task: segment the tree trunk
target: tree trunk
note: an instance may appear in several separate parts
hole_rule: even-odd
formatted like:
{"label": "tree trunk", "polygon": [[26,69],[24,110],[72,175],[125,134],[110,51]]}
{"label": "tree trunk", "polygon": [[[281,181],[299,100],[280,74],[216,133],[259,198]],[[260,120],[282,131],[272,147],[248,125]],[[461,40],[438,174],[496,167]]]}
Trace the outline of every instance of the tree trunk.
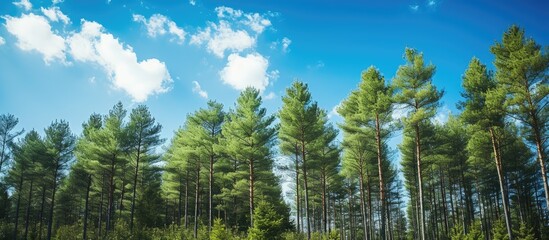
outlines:
{"label": "tree trunk", "polygon": [[[363,164],[360,164],[361,169],[359,171],[359,178],[360,184],[359,182],[360,190],[360,202],[362,217],[362,223],[364,234],[364,239],[367,240],[369,239],[369,234],[367,224],[368,226],[367,220],[367,216],[365,202],[364,190],[365,192],[364,185],[364,179],[362,166]],[[361,162],[362,163],[362,159]]]}
{"label": "tree trunk", "polygon": [[38,235],[38,239],[42,239],[42,230],[43,216],[45,204],[46,187],[45,184],[42,188],[42,195],[41,204],[39,222],[39,227],[38,231],[39,231]]}
{"label": "tree trunk", "polygon": [[[311,239],[311,228],[310,224],[309,207],[308,183],[307,176],[306,154],[305,143],[303,140],[301,143],[302,159],[303,177],[304,183],[305,203],[306,224],[307,226],[307,239]],[[301,135],[304,135],[303,131]]]}
{"label": "tree trunk", "polygon": [[322,185],[322,194],[321,198],[322,210],[322,224],[321,222],[322,227],[321,227],[323,232],[326,233],[327,233],[327,217],[326,190],[326,178],[324,174],[323,173],[321,177]]}
{"label": "tree trunk", "polygon": [[254,217],[253,219],[254,201],[254,163],[253,159],[249,159],[249,200],[250,220],[250,227],[254,228],[253,227],[253,223]]}
{"label": "tree trunk", "polygon": [[376,114],[376,135],[377,155],[378,167],[379,189],[380,198],[381,218],[381,239],[384,240],[386,239],[386,234],[387,218],[385,205],[385,200],[384,181],[382,167],[382,160],[383,152],[382,154],[381,135],[381,128],[378,114]]}
{"label": "tree trunk", "polygon": [[184,215],[184,226],[186,230],[188,227],[188,201],[189,197],[188,193],[189,175],[189,170],[187,167],[186,172],[186,174],[185,179],[186,177],[185,186],[185,198]]}
{"label": "tree trunk", "polygon": [[27,239],[28,233],[29,219],[31,204],[32,195],[33,187],[33,180],[30,181],[30,186],[29,193],[27,201],[28,201],[26,210],[25,225],[24,239]]}
{"label": "tree trunk", "polygon": [[299,232],[301,229],[301,224],[300,226],[301,221],[301,217],[300,200],[301,202],[299,191],[299,163],[298,158],[299,154],[298,143],[296,143],[295,148],[295,171],[296,177],[295,181],[296,187],[296,207],[297,231]]}
{"label": "tree trunk", "polygon": [[[537,120],[538,119],[534,118],[535,129],[534,129],[536,145],[538,162],[539,162],[541,172],[542,176],[544,190],[545,194],[546,206],[549,206],[549,188],[547,178],[545,163],[543,155],[543,150],[541,136],[540,132],[537,126]],[[549,210],[549,207],[545,208]]]}
{"label": "tree trunk", "polygon": [[444,183],[444,174],[442,170],[443,169],[439,169],[441,178],[440,184],[441,192],[440,191],[441,197],[440,195],[442,202],[442,207],[444,222],[444,232],[445,236],[449,236],[448,232],[449,228],[448,218],[447,214],[448,208],[447,210],[446,197]]}
{"label": "tree trunk", "polygon": [[16,208],[15,218],[14,235],[14,240],[17,240],[18,229],[19,213],[20,208],[21,194],[23,187],[23,174],[21,174],[19,184],[20,190],[19,190],[17,195],[18,195],[17,199]]}
{"label": "tree trunk", "polygon": [[201,163],[197,162],[196,173],[196,179],[195,196],[195,200],[194,219],[194,234],[195,240],[197,237],[198,226],[199,204],[199,197],[200,191],[199,193],[200,187],[200,164]]}
{"label": "tree trunk", "polygon": [[114,209],[114,187],[115,189],[114,182],[114,171],[115,167],[114,166],[115,157],[114,155],[111,164],[111,170],[109,178],[109,184],[108,203],[106,225],[106,233],[110,232],[111,227]]}
{"label": "tree trunk", "polygon": [[88,216],[89,198],[91,183],[92,178],[90,174],[88,177],[88,179],[86,192],[85,203],[84,215],[83,226],[83,239],[86,240],[87,238],[87,228]]}
{"label": "tree trunk", "polygon": [[214,172],[213,165],[214,161],[214,158],[213,153],[210,157],[209,168],[210,166],[209,173],[209,187],[208,206],[208,232],[212,231],[211,230],[213,220],[212,217],[212,204],[213,191]]}
{"label": "tree trunk", "polygon": [[178,203],[177,223],[178,226],[181,226],[182,207],[182,200],[183,188],[183,180],[180,176],[179,181],[179,188],[178,201],[177,205]]}
{"label": "tree trunk", "polygon": [[509,240],[513,240],[512,233],[512,227],[510,215],[508,207],[508,199],[505,191],[504,184],[504,179],[502,165],[501,161],[501,157],[499,154],[498,148],[499,148],[493,128],[489,128],[490,132],[491,138],[494,154],[498,176],[498,178],[502,200],[504,213],[505,217],[507,232],[508,232]]}
{"label": "tree trunk", "polygon": [[57,187],[57,181],[58,167],[59,167],[58,165],[55,169],[53,177],[53,186],[52,193],[51,204],[49,214],[48,228],[47,235],[47,239],[50,240],[52,236],[53,217],[54,211],[55,202],[55,198]]}
{"label": "tree trunk", "polygon": [[[133,232],[134,220],[135,203],[136,197],[137,184],[139,169],[140,154],[141,148],[141,143],[139,140],[137,151],[136,164],[134,173],[134,177],[132,193],[132,199],[130,215],[130,232]],[[139,137],[141,137],[141,134],[139,134]]]}
{"label": "tree trunk", "polygon": [[420,213],[419,211],[420,219],[420,234],[421,240],[425,240],[425,221],[424,216],[423,195],[422,181],[421,164],[421,150],[420,133],[419,124],[415,124],[415,134],[416,150],[417,172],[418,180],[419,194],[418,199],[419,197]]}

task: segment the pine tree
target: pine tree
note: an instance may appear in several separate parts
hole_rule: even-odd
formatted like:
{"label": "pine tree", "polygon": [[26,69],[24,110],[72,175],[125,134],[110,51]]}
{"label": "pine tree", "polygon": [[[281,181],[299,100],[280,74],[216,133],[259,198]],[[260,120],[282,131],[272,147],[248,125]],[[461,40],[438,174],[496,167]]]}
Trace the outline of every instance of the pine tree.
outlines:
{"label": "pine tree", "polygon": [[[303,175],[305,202],[305,218],[307,230],[307,236],[310,240],[311,225],[309,199],[308,167],[312,167],[308,161],[309,157],[313,152],[310,148],[314,141],[320,137],[322,133],[325,121],[321,116],[321,111],[317,105],[317,103],[312,101],[311,94],[309,93],[307,84],[297,81],[295,81],[290,88],[286,89],[286,96],[282,97],[283,105],[279,113],[280,121],[280,136],[282,148],[287,153],[292,152],[286,150],[288,145],[293,146],[295,143],[296,149],[295,154],[301,153],[301,168]],[[297,185],[298,173],[296,170],[296,187]]]}
{"label": "pine tree", "polygon": [[[386,200],[386,194],[383,173],[384,158],[383,143],[388,139],[388,135],[390,130],[389,125],[391,121],[393,89],[385,83],[385,79],[375,67],[372,66],[362,73],[362,79],[357,89],[352,93],[354,96],[349,98],[345,107],[351,111],[347,112],[344,108],[341,111],[350,124],[355,124],[360,128],[369,128],[373,130],[375,134],[375,147],[377,155],[377,171],[379,183],[379,190],[381,214],[381,238],[385,240],[387,227]],[[353,107],[349,106],[352,103]]]}
{"label": "pine tree", "polygon": [[463,86],[465,91],[462,95],[466,98],[465,102],[460,103],[460,106],[463,110],[462,117],[469,123],[477,125],[481,130],[488,131],[492,144],[493,155],[495,162],[498,175],[501,197],[502,195],[503,208],[508,235],[512,240],[512,231],[508,196],[504,186],[504,176],[502,158],[500,149],[501,147],[501,136],[504,131],[504,119],[505,111],[503,102],[505,95],[501,88],[498,88],[496,83],[491,77],[485,66],[477,58],[473,58],[470,63],[463,77]]}
{"label": "pine tree", "polygon": [[73,157],[73,151],[75,143],[75,138],[70,131],[69,124],[62,120],[53,122],[49,127],[45,129],[45,139],[44,139],[48,154],[48,159],[44,168],[50,171],[53,181],[51,186],[52,190],[52,193],[50,205],[47,238],[48,240],[52,238],[53,219],[55,203],[55,196],[61,180],[64,176],[71,160]]}
{"label": "pine tree", "polygon": [[273,205],[265,201],[260,201],[257,205],[257,207],[254,213],[254,226],[249,229],[248,234],[249,239],[252,240],[281,239],[281,236],[284,230],[284,219],[283,215],[279,214],[276,210]]}
{"label": "pine tree", "polygon": [[423,188],[421,162],[422,153],[421,144],[421,126],[432,117],[433,117],[439,104],[439,101],[443,95],[443,91],[438,91],[432,83],[432,78],[435,72],[435,66],[431,64],[425,65],[423,58],[423,54],[416,51],[415,49],[407,48],[405,51],[406,64],[399,67],[396,77],[393,82],[394,87],[396,88],[395,101],[410,110],[404,122],[405,124],[413,128],[415,133],[416,160],[417,164],[418,196],[420,208],[419,212],[420,218],[420,236],[422,240],[425,240],[425,222],[423,202]]}
{"label": "pine tree", "polygon": [[154,148],[161,144],[163,141],[160,137],[161,125],[157,123],[150,113],[147,107],[142,104],[130,112],[130,119],[127,128],[127,135],[125,138],[128,142],[130,158],[134,166],[133,176],[131,205],[130,216],[130,231],[133,231],[134,221],[134,214],[136,202],[136,196],[138,188],[138,180],[140,173],[143,174],[144,169],[148,170],[159,161],[159,156],[154,154]]}
{"label": "pine tree", "polygon": [[23,130],[13,132],[15,128],[19,121],[14,115],[8,114],[2,114],[0,117],[0,175],[2,172],[2,166],[7,163],[10,157],[10,151],[13,146],[14,139],[23,133]]}
{"label": "pine tree", "polygon": [[[276,132],[276,128],[270,127],[276,117],[267,115],[266,109],[261,107],[261,98],[258,90],[252,88],[248,88],[240,94],[234,110],[228,113],[228,121],[223,125],[222,130],[223,138],[221,144],[228,155],[234,157],[248,166],[248,170],[249,206],[250,227],[254,227],[254,203],[257,196],[255,195],[258,185],[258,176],[261,179],[271,179],[271,183],[277,183],[272,181],[276,181],[272,172],[272,166],[271,149]],[[278,200],[280,196],[272,196]],[[270,186],[268,182],[264,187]]]}
{"label": "pine tree", "polygon": [[547,132],[549,128],[549,115],[543,114],[544,108],[547,108],[549,93],[549,79],[547,72],[549,65],[549,52],[547,48],[543,48],[532,39],[524,36],[524,30],[513,24],[504,34],[502,41],[494,44],[490,49],[495,57],[494,65],[496,66],[496,78],[499,84],[504,88],[507,97],[506,102],[513,117],[521,121],[525,126],[526,139],[534,145],[537,151],[537,156],[545,193],[546,206],[549,206],[549,187],[547,177],[545,162],[547,157],[545,151],[546,143],[549,136]]}

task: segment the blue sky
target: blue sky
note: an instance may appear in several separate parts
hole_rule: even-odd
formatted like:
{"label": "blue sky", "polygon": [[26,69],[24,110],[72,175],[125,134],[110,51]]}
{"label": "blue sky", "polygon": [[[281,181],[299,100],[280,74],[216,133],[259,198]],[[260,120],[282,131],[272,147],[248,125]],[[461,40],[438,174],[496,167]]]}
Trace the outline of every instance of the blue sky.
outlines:
{"label": "blue sky", "polygon": [[397,69],[404,61],[402,57],[405,47],[413,47],[423,52],[426,60],[438,66],[433,82],[446,91],[438,117],[442,119],[450,112],[457,113],[455,103],[460,100],[461,76],[473,55],[491,67],[493,58],[488,49],[511,24],[518,24],[540,44],[547,46],[549,39],[548,15],[549,5],[547,1],[522,0],[490,1],[481,0],[469,1],[411,1],[405,0],[383,1],[286,1],[218,1],[186,0],[136,1],[16,0],[12,2],[8,0],[0,4],[0,114],[11,113],[20,119],[20,128],[42,130],[56,119],[68,120],[75,134],[80,134],[82,123],[94,112],[104,114],[119,100],[129,109],[141,103],[148,105],[154,116],[164,127],[163,136],[169,139],[185,119],[185,115],[205,106],[208,99],[218,100],[228,108],[232,106],[241,89],[250,85],[261,89],[265,105],[272,113],[280,108],[282,94],[295,78],[308,83],[314,98],[330,115],[333,122],[339,119],[332,111],[358,84],[361,71],[372,65],[377,66],[388,80],[393,78]]}

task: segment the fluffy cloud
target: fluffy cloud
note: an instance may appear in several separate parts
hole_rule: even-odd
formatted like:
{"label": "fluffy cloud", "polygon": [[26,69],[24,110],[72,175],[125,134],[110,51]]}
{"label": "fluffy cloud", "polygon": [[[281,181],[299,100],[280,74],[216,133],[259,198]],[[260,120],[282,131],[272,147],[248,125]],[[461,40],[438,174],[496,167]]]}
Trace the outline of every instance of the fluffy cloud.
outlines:
{"label": "fluffy cloud", "polygon": [[5,44],[5,42],[4,38],[0,36],[0,46]]}
{"label": "fluffy cloud", "polygon": [[64,2],[64,0],[52,0],[52,4],[55,4],[53,5]]}
{"label": "fluffy cloud", "polygon": [[240,53],[245,50],[254,47],[257,38],[267,27],[271,26],[271,21],[259,13],[246,13],[240,10],[224,6],[221,6],[214,9],[220,22],[216,23],[210,22],[206,28],[199,30],[196,34],[191,37],[191,44],[198,45],[206,45],[208,51],[220,58],[224,57],[226,51],[230,51],[232,53]]}
{"label": "fluffy cloud", "polygon": [[59,7],[54,6],[54,7],[49,8],[45,9],[46,8],[41,7],[41,10],[44,15],[50,19],[50,21],[55,22],[61,21],[65,24],[68,24],[70,21],[70,19],[64,14],[60,11]]}
{"label": "fluffy cloud", "polygon": [[193,6],[197,5],[196,4],[196,1],[194,0],[190,0],[189,3],[190,4]]}
{"label": "fluffy cloud", "polygon": [[228,63],[219,73],[222,81],[237,90],[243,90],[247,87],[253,87],[261,91],[263,91],[268,86],[270,77],[267,71],[269,63],[267,59],[257,53],[248,54],[244,57],[234,53],[228,57]]}
{"label": "fluffy cloud", "polygon": [[290,44],[291,44],[292,41],[289,38],[285,37],[282,40],[282,51],[284,52],[288,52],[289,48],[288,50]]}
{"label": "fluffy cloud", "polygon": [[13,35],[17,38],[17,45],[21,50],[28,51],[37,51],[43,55],[43,60],[48,64],[53,60],[59,60],[65,63],[65,52],[66,46],[64,38],[54,33],[48,21],[45,17],[31,13],[29,14],[24,14],[20,17],[16,17],[8,16],[4,17],[5,21],[5,26],[9,33]]}
{"label": "fluffy cloud", "polygon": [[269,93],[263,97],[265,100],[270,100],[275,98],[276,96],[277,95],[273,92],[271,92]]}
{"label": "fluffy cloud", "polygon": [[134,14],[132,19],[136,22],[141,22],[146,26],[148,35],[151,37],[155,37],[158,35],[163,35],[168,34],[173,35],[174,38],[180,45],[185,39],[186,32],[181,28],[176,25],[177,24],[166,17],[160,14],[155,14],[151,16],[148,20],[142,15]]}
{"label": "fluffy cloud", "polygon": [[232,8],[224,6],[219,6],[221,7],[216,7],[215,10],[217,12],[217,16],[220,18],[237,18],[242,16],[243,12],[240,10],[236,10]]}
{"label": "fluffy cloud", "polygon": [[433,123],[443,124],[447,122],[449,117],[452,113],[448,106],[444,105],[439,109],[438,109],[437,113],[433,119]]}
{"label": "fluffy cloud", "polygon": [[103,67],[109,76],[115,88],[121,89],[127,93],[137,102],[143,102],[151,95],[165,92],[169,90],[167,86],[172,82],[170,75],[164,63],[154,58],[141,61],[138,61],[135,53],[131,47],[123,44],[110,33],[106,33],[101,25],[95,22],[90,22],[83,20],[81,31],[70,36],[67,40],[69,46],[69,50],[74,59],[78,61],[96,63]]}
{"label": "fluffy cloud", "polygon": [[13,4],[24,9],[24,10],[29,11],[32,7],[32,5],[29,0],[22,0],[19,2],[13,2]]}
{"label": "fluffy cloud", "polygon": [[245,14],[246,19],[243,23],[251,28],[251,29],[257,33],[261,33],[263,32],[265,28],[271,26],[271,24],[270,20],[263,17],[257,13],[253,13],[255,14]]}
{"label": "fluffy cloud", "polygon": [[208,93],[206,91],[202,90],[201,86],[200,85],[197,81],[193,81],[193,86],[194,84],[192,91],[199,94],[201,97],[207,99],[208,97]]}
{"label": "fluffy cloud", "polygon": [[419,5],[415,4],[417,5],[410,5],[409,7],[411,11],[416,12],[419,10]]}
{"label": "fluffy cloud", "polygon": [[191,44],[199,45],[206,44],[209,52],[220,58],[224,56],[225,51],[229,50],[233,52],[241,52],[246,49],[251,48],[255,43],[256,39],[243,30],[233,30],[227,21],[220,21],[220,24],[211,23],[209,27],[192,36],[190,40]]}

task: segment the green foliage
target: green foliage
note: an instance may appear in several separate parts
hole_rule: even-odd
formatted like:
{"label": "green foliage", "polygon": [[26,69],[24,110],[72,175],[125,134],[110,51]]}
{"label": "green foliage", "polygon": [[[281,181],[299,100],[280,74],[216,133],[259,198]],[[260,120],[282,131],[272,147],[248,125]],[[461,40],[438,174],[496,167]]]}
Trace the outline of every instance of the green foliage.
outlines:
{"label": "green foliage", "polygon": [[214,222],[210,235],[210,240],[230,240],[231,238],[231,232],[226,229],[225,224],[222,223],[221,219],[217,218],[214,221]]}
{"label": "green foliage", "polygon": [[533,231],[533,228],[529,227],[525,222],[521,222],[518,231],[515,232],[514,237],[518,240],[534,240],[536,239]]}
{"label": "green foliage", "polygon": [[465,234],[464,231],[463,225],[459,224],[457,224],[453,226],[451,230],[451,240],[465,240],[467,239]]}
{"label": "green foliage", "polygon": [[80,224],[75,224],[71,225],[63,225],[58,228],[57,227],[56,233],[54,237],[54,239],[59,240],[67,240],[82,239],[82,225]]}
{"label": "green foliage", "polygon": [[252,240],[277,239],[281,239],[283,231],[285,231],[284,226],[284,216],[276,211],[273,205],[265,201],[260,201],[257,206],[254,212],[254,226],[248,230],[248,238]]}
{"label": "green foliage", "polygon": [[506,223],[502,220],[500,219],[496,221],[495,221],[492,227],[491,234],[492,232],[492,239],[505,240],[509,240],[509,238],[505,224]]}
{"label": "green foliage", "polygon": [[478,220],[473,222],[469,229],[469,231],[466,237],[466,240],[484,240],[485,238],[484,233],[482,230],[482,226],[480,221]]}

